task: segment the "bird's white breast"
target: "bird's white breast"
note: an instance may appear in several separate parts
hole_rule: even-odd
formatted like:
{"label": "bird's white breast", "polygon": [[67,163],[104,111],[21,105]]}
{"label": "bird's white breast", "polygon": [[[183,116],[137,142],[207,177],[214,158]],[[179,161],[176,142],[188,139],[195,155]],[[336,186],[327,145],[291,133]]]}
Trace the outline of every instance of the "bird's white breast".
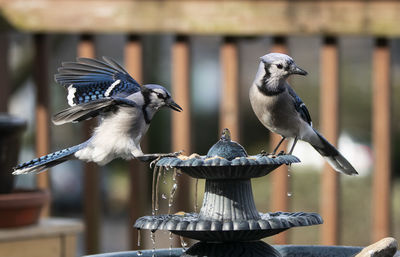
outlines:
{"label": "bird's white breast", "polygon": [[104,117],[97,128],[94,131],[94,133],[87,147],[77,152],[75,156],[80,159],[97,162],[101,165],[105,164],[115,158],[119,157],[127,159],[133,158],[133,156],[138,156],[143,155],[140,146],[141,139],[148,129],[149,125],[145,123],[141,108],[134,108],[121,106],[115,113],[111,113]]}
{"label": "bird's white breast", "polygon": [[255,84],[253,84],[249,91],[250,100],[253,110],[257,117],[264,126],[273,132],[281,135],[287,137],[294,137],[298,134],[301,124],[301,120],[299,119],[299,115],[296,111],[293,104],[289,103],[284,99],[289,98],[284,95],[289,93],[286,91],[278,95],[270,96],[261,93]]}

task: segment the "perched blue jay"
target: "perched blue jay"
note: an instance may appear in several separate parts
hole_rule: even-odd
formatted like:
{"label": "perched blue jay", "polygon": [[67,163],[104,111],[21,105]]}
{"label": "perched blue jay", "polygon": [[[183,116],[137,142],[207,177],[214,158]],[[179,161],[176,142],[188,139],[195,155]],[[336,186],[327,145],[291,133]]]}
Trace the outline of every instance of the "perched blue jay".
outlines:
{"label": "perched blue jay", "polygon": [[296,144],[298,139],[302,140],[311,144],[328,162],[335,170],[350,175],[354,175],[358,174],[351,164],[343,157],[337,149],[333,146],[317,131],[312,127],[312,123],[310,115],[305,105],[286,81],[291,74],[307,75],[307,72],[297,66],[291,57],[284,54],[276,53],[271,53],[260,57],[261,61],[254,81],[249,91],[250,100],[253,110],[260,121],[264,126],[273,132],[281,135],[282,139],[271,154],[275,154],[280,145],[285,138],[294,138],[293,144],[289,153],[291,154]]}
{"label": "perched blue jay", "polygon": [[140,146],[140,142],[143,136],[147,131],[153,117],[160,108],[165,106],[179,112],[183,109],[175,103],[170,94],[165,88],[159,85],[151,84],[140,86],[120,65],[110,58],[103,57],[103,61],[86,58],[78,58],[76,62],[64,62],[58,70],[59,74],[55,74],[55,80],[68,90],[67,100],[70,107],[54,115],[53,120],[54,124],[59,125],[70,122],[78,122],[100,116],[101,120],[95,129],[90,139],[83,143],[63,150],[52,153],[19,165],[14,168],[13,175],[34,172],[39,172],[70,159],[76,158],[81,160],[94,162],[103,165],[118,157],[126,159],[136,158],[142,161],[151,161],[157,158],[168,154],[143,154]]}

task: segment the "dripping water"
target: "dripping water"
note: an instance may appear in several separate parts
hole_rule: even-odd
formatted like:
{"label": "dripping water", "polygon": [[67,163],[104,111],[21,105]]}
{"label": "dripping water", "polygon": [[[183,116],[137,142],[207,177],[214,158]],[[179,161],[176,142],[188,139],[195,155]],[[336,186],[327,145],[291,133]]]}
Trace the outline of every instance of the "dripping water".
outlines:
{"label": "dripping water", "polygon": [[152,215],[155,215],[155,195],[156,179],[159,169],[159,167],[155,166],[154,170],[153,171],[152,188]]}
{"label": "dripping water", "polygon": [[198,209],[198,179],[196,179],[195,182],[195,192],[194,207],[194,212],[197,213]]}
{"label": "dripping water", "polygon": [[292,174],[291,168],[292,168],[291,164],[288,164],[288,175],[287,173],[288,179],[287,183],[288,185],[288,190],[287,195],[288,197],[292,197],[293,195],[292,191],[290,190],[291,184],[290,179],[291,181],[291,175],[292,177],[291,172]]}
{"label": "dripping water", "polygon": [[173,242],[173,236],[172,232],[169,232],[169,243],[170,241],[169,248],[169,254],[171,257]]}
{"label": "dripping water", "polygon": [[142,254],[142,251],[138,250],[137,252],[137,256],[142,256],[143,252]]}
{"label": "dripping water", "polygon": [[154,257],[155,255],[156,240],[155,239],[155,230],[151,230],[150,237],[152,244],[152,256]]}
{"label": "dripping water", "polygon": [[187,248],[185,248],[189,245],[184,241],[184,239],[181,235],[180,237],[180,241],[183,252],[186,252]]}
{"label": "dripping water", "polygon": [[171,189],[170,194],[168,206],[168,214],[171,214],[171,210],[173,203],[174,196],[176,192],[177,186],[177,179],[176,181],[177,173],[177,169],[174,168],[172,180],[173,180],[173,185]]}
{"label": "dripping water", "polygon": [[140,247],[141,245],[141,230],[139,229],[137,229],[138,233],[137,238],[137,246]]}
{"label": "dripping water", "polygon": [[168,166],[166,169],[163,169],[163,184],[167,184],[166,179],[168,169],[169,170]]}
{"label": "dripping water", "polygon": [[162,171],[161,173],[161,167],[158,172],[156,181],[155,198],[155,209],[154,207],[155,214],[157,214],[159,209],[159,183],[161,175]]}

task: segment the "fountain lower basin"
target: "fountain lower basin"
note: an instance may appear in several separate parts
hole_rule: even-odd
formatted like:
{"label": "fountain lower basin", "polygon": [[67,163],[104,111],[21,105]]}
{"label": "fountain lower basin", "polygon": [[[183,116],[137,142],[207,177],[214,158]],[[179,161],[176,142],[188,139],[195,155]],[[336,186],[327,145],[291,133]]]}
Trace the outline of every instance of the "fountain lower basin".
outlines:
{"label": "fountain lower basin", "polygon": [[226,221],[202,219],[200,214],[194,213],[188,213],[184,215],[167,215],[145,216],[138,219],[135,224],[135,228],[153,230],[167,230],[177,235],[206,242],[221,242],[244,241],[250,241],[259,240],[263,238],[271,236],[293,227],[317,225],[324,223],[318,214],[314,213],[294,212],[296,213],[282,212],[276,212],[274,213],[259,213],[261,219],[235,220],[226,220]]}
{"label": "fountain lower basin", "polygon": [[[278,252],[280,257],[333,257],[331,256],[339,257],[350,257],[355,255],[360,252],[363,248],[362,247],[340,246],[324,246],[302,245],[273,245],[274,253]],[[198,255],[189,255],[193,253],[188,251],[184,251],[180,248],[176,248],[172,249],[159,249],[154,252],[151,250],[144,250],[139,253],[138,251],[131,251],[110,253],[94,255],[91,255],[91,257],[135,257],[139,256],[144,257],[152,257],[153,255],[157,257],[178,257],[183,256],[187,257],[192,256],[199,256],[217,257],[210,255],[205,255],[206,253],[194,253]],[[194,249],[208,249],[209,245],[203,245],[203,243],[199,243],[191,247]],[[264,251],[264,256],[268,256],[270,248],[260,247]],[[234,254],[230,257],[236,257]],[[238,243],[231,243],[236,245]],[[242,255],[237,255],[238,257]]]}

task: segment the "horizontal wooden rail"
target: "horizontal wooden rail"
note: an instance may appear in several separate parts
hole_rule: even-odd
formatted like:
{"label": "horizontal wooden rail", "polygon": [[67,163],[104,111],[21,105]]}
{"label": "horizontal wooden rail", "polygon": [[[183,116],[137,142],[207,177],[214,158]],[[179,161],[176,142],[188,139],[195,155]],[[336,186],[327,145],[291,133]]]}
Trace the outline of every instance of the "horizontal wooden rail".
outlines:
{"label": "horizontal wooden rail", "polygon": [[199,1],[165,0],[161,2],[157,0],[136,1],[118,0],[111,1],[103,0],[38,0],[34,1],[20,0],[1,0],[0,7],[4,19],[17,30],[37,32],[105,33],[103,32],[148,33],[209,34],[230,35],[288,35],[325,34],[390,36],[394,37],[400,35],[400,17],[399,13],[400,1],[380,0],[327,1],[323,0],[300,0],[296,1],[288,0],[273,1],[269,0],[257,1],[217,0]]}

